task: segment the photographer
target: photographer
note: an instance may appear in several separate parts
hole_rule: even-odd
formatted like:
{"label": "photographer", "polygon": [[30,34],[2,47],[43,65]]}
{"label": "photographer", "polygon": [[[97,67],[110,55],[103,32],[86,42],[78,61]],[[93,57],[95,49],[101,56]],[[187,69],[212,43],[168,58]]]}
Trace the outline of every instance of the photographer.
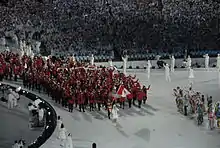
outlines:
{"label": "photographer", "polygon": [[24,147],[26,144],[25,140],[21,139],[18,141],[16,140],[14,144],[13,143],[12,148],[24,148]]}

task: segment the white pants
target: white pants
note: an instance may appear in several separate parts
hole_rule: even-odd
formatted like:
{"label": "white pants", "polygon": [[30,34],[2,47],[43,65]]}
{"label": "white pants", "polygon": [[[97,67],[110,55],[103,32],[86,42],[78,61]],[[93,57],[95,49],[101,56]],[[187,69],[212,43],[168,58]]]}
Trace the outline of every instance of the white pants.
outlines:
{"label": "white pants", "polygon": [[174,72],[174,68],[175,67],[171,66],[171,72]]}
{"label": "white pants", "polygon": [[14,107],[17,106],[17,99],[15,97],[13,100],[13,105]]}
{"label": "white pants", "polygon": [[60,146],[64,147],[66,142],[66,139],[60,139]]}
{"label": "white pants", "polygon": [[150,71],[148,71],[147,74],[147,78],[150,79]]}
{"label": "white pants", "polygon": [[166,81],[170,82],[171,80],[170,75],[165,75]]}
{"label": "white pants", "polygon": [[12,109],[14,106],[13,100],[8,100],[8,109]]}

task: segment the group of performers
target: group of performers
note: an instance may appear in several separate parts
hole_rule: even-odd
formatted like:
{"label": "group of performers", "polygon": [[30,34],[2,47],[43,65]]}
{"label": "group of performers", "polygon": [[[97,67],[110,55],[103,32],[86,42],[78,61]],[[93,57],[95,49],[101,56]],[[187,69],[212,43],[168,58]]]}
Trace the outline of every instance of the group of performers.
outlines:
{"label": "group of performers", "polygon": [[206,100],[205,101],[205,96],[200,93],[193,90],[192,85],[189,86],[191,87],[182,89],[179,87],[173,89],[173,94],[175,97],[175,101],[179,112],[184,114],[185,116],[190,115],[192,116],[197,114],[197,118],[198,124],[199,125],[203,123],[203,119],[204,115],[208,114],[209,124],[209,128],[212,129],[214,128],[214,119],[218,120],[217,121],[217,127],[220,127],[219,121],[220,119],[220,103],[216,102],[218,103],[213,104],[212,96],[207,96]]}
{"label": "group of performers", "polygon": [[[51,58],[45,59],[40,56],[35,56],[34,58],[23,55],[21,58],[20,56],[10,52],[0,53],[0,61],[1,65],[0,72],[1,78],[9,79],[13,79],[16,81],[18,77],[21,77],[23,81],[24,87],[31,89],[37,89],[39,92],[44,91],[54,100],[58,103],[61,103],[63,107],[68,107],[70,112],[74,111],[73,110],[73,106],[78,107],[79,105],[79,110],[84,112],[87,105],[92,112],[96,107],[99,111],[103,105],[110,113],[113,104],[119,102],[121,108],[124,108],[126,100],[130,107],[138,101],[138,106],[140,109],[142,102],[145,103],[147,99],[147,91],[150,87],[141,86],[135,76],[127,76],[123,74],[118,72],[114,67],[97,67],[93,65],[86,63],[78,63],[71,59],[65,60]],[[117,92],[120,86],[121,86],[128,91],[125,95],[118,95]]]}

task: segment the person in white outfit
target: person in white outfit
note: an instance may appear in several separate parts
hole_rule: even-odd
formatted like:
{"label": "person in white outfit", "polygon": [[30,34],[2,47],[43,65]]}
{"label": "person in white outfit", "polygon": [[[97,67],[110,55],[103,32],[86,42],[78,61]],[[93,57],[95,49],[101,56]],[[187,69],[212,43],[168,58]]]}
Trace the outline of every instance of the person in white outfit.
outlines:
{"label": "person in white outfit", "polygon": [[194,75],[194,71],[190,66],[189,70],[189,74],[188,79],[189,77],[189,83],[192,83],[193,84]]}
{"label": "person in white outfit", "polygon": [[8,109],[13,109],[14,107],[14,98],[15,98],[13,94],[11,93],[13,93],[12,89],[9,89],[8,100]]}
{"label": "person in white outfit", "polygon": [[174,72],[175,68],[175,58],[172,54],[171,59],[171,72]]}
{"label": "person in white outfit", "polygon": [[220,54],[218,54],[216,60],[217,58],[217,62],[216,66],[219,70],[220,68]]}
{"label": "person in white outfit", "polygon": [[187,62],[187,68],[190,68],[191,66],[192,61],[190,55],[188,55]]}
{"label": "person in white outfit", "polygon": [[112,117],[114,125],[116,126],[117,124],[118,117],[118,113],[119,109],[117,108],[115,104],[114,104],[112,110],[111,114],[112,112]]}
{"label": "person in white outfit", "polygon": [[207,54],[205,54],[205,69],[208,70],[209,66],[209,55]]}
{"label": "person in white outfit", "polygon": [[148,81],[150,78],[151,68],[152,66],[150,60],[148,60],[147,63],[147,75]]}
{"label": "person in white outfit", "polygon": [[126,75],[126,70],[127,66],[128,56],[126,54],[125,57],[122,57],[123,63],[123,74]]}
{"label": "person in white outfit", "polygon": [[171,81],[170,74],[170,69],[168,64],[165,65],[164,63],[165,73],[165,77],[166,81],[170,82]]}
{"label": "person in white outfit", "polygon": [[14,144],[13,143],[12,148],[19,148],[19,143],[18,145],[17,139]]}
{"label": "person in white outfit", "polygon": [[63,123],[60,116],[58,116],[57,119],[57,125],[59,131],[62,123]]}
{"label": "person in white outfit", "polygon": [[38,115],[39,123],[42,124],[44,120],[43,121],[44,117],[44,109],[40,107],[39,106]]}
{"label": "person in white outfit", "polygon": [[60,146],[64,147],[65,146],[66,134],[66,130],[63,123],[62,122],[59,132],[59,136],[58,137],[61,141]]}
{"label": "person in white outfit", "polygon": [[19,140],[18,144],[18,148],[24,148],[24,144],[25,145],[23,141],[24,140]]}
{"label": "person in white outfit", "polygon": [[65,148],[73,148],[73,146],[72,135],[69,133],[66,140]]}
{"label": "person in white outfit", "polygon": [[93,65],[94,65],[94,55],[92,54],[90,58],[90,64]]}
{"label": "person in white outfit", "polygon": [[220,86],[220,69],[217,70],[218,74],[218,78],[219,88]]}
{"label": "person in white outfit", "polygon": [[113,66],[112,58],[111,60],[110,58],[108,62],[110,67],[114,67]]}
{"label": "person in white outfit", "polygon": [[194,77],[194,71],[191,67],[189,70],[189,78],[193,79]]}
{"label": "person in white outfit", "polygon": [[16,91],[12,91],[12,95],[14,96],[13,101],[13,106],[15,107],[19,104],[17,102],[20,97],[18,93]]}

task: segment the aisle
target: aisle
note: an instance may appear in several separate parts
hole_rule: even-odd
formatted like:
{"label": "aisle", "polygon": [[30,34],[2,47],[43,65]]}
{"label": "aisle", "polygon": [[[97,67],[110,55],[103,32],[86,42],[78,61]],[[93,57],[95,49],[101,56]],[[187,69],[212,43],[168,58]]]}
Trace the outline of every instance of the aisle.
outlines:
{"label": "aisle", "polygon": [[[172,88],[179,86],[183,87],[188,85],[188,72],[181,70],[181,71],[177,71],[171,76],[172,82],[170,83],[165,82],[164,74],[163,71],[153,71],[150,83],[146,79],[146,74],[142,72],[130,72],[133,74],[135,73],[141,82],[147,86],[151,84],[152,87],[149,93],[149,98],[148,105],[146,105],[141,109],[134,107],[130,110],[126,105],[125,110],[119,110],[120,117],[119,118],[119,126],[115,127],[110,120],[107,119],[107,114],[105,110],[98,112],[92,112],[86,111],[86,113],[82,113],[75,110],[71,114],[43,94],[39,95],[44,98],[53,105],[58,115],[62,117],[66,127],[72,134],[76,148],[89,148],[92,142],[96,142],[99,148],[124,148],[122,147],[131,148],[198,148],[208,148],[206,147],[216,148],[220,148],[220,135],[218,130],[210,131],[207,126],[207,122],[205,122],[203,126],[199,127],[196,125],[195,121],[188,118],[177,113],[176,108],[172,94]],[[219,99],[220,92],[218,87],[217,74],[215,71],[206,72],[206,71],[199,70],[194,72],[196,77],[193,87],[197,90],[213,96],[214,100]],[[49,144],[53,137],[47,142]]]}

